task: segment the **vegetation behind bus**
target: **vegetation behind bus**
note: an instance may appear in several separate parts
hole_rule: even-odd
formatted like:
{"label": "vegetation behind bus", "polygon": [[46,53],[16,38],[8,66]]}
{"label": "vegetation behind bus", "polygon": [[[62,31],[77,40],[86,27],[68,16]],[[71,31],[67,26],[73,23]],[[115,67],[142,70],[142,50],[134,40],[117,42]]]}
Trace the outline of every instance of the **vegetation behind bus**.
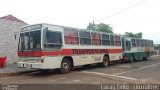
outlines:
{"label": "vegetation behind bus", "polygon": [[131,32],[124,32],[126,33],[122,36],[128,37],[137,38],[142,38],[143,34],[142,32],[136,33],[135,34]]}
{"label": "vegetation behind bus", "polygon": [[113,27],[112,29],[111,25],[102,23],[98,24],[96,24],[93,22],[94,23],[89,23],[88,27],[87,25],[87,30],[99,31],[102,32],[113,33]]}
{"label": "vegetation behind bus", "polygon": [[[113,30],[113,26],[112,28],[110,24],[98,23],[100,24],[95,24],[93,20],[93,23],[89,22],[89,25],[87,26],[87,30],[100,31],[101,32],[114,33]],[[143,34],[142,32],[136,33],[135,34],[131,32],[125,32],[125,34],[121,36],[129,37],[138,38],[142,38]]]}

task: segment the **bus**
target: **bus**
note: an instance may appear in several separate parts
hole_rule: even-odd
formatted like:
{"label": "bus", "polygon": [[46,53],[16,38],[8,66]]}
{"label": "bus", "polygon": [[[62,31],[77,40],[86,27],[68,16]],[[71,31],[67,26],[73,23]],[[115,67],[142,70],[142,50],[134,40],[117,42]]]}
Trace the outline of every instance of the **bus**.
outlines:
{"label": "bus", "polygon": [[47,70],[54,69],[59,69],[60,73],[67,73],[69,72],[77,66],[81,66],[89,64],[96,64],[100,65],[104,67],[109,65],[109,62],[113,61],[122,60],[123,57],[122,54],[123,53],[122,48],[121,38],[119,35],[108,33],[79,29],[75,28],[56,25],[41,23],[43,24],[37,24],[25,26],[26,27],[21,28],[21,31],[19,40],[18,51],[19,61],[17,62],[17,66],[19,67],[35,69]]}
{"label": "bus", "polygon": [[153,40],[149,40],[136,38],[126,37],[121,37],[123,50],[123,55],[124,59],[128,61],[129,62],[133,62],[137,60],[148,60],[150,56],[151,56],[155,53],[154,52]]}

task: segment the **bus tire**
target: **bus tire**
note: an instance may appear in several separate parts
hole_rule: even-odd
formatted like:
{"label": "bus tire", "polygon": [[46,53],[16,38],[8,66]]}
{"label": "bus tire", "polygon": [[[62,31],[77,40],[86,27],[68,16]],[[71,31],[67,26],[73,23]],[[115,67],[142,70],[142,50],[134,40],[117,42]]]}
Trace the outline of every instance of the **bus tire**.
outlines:
{"label": "bus tire", "polygon": [[60,70],[59,70],[61,74],[65,74],[70,72],[71,70],[71,62],[68,60],[70,59],[64,58],[61,63],[61,65]]}
{"label": "bus tire", "polygon": [[101,65],[99,66],[105,67],[109,65],[109,57],[105,55],[103,58],[103,62],[99,64]]}
{"label": "bus tire", "polygon": [[147,61],[148,59],[149,61],[149,57],[147,56],[142,58],[144,59],[143,60]]}

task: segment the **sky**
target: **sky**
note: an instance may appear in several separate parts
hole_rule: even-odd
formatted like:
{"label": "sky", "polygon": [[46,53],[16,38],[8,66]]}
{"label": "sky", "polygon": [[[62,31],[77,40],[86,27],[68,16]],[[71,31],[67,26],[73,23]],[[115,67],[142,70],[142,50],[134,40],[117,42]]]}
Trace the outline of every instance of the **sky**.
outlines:
{"label": "sky", "polygon": [[143,34],[143,38],[145,39],[149,39],[154,40],[154,43],[160,43],[160,0],[0,0],[0,16],[4,16],[10,14],[24,21],[29,24],[43,23],[47,23],[66,26],[79,28],[84,29],[88,24],[88,23],[93,21],[94,20],[96,24],[101,23],[110,24],[113,28],[115,33],[119,34],[123,34],[126,32],[131,32],[135,33],[142,32]]}

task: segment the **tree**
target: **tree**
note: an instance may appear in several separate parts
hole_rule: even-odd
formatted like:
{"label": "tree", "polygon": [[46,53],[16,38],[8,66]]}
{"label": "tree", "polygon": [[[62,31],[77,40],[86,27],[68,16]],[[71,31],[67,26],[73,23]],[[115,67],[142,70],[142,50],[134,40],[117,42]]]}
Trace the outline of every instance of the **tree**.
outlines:
{"label": "tree", "polygon": [[89,25],[87,26],[87,30],[91,30],[96,31],[97,29],[96,25],[93,23],[95,22],[91,23],[89,21]]}
{"label": "tree", "polygon": [[142,32],[141,32],[134,34],[131,32],[125,32],[124,36],[129,37],[142,38],[142,34],[143,36]]}
{"label": "tree", "polygon": [[87,27],[88,30],[98,31],[110,33],[113,33],[112,29],[113,31],[113,28],[108,24],[101,23],[99,24],[94,24],[94,21],[93,23],[89,23],[89,25]]}

